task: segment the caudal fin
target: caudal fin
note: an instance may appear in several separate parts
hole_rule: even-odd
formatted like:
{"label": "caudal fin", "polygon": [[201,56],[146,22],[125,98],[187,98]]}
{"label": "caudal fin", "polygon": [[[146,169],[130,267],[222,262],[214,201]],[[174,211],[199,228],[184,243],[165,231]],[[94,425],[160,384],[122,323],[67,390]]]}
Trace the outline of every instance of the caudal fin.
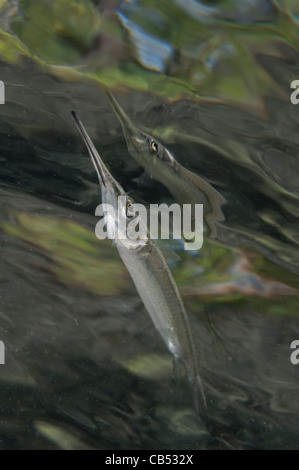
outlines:
{"label": "caudal fin", "polygon": [[202,410],[206,410],[207,408],[207,403],[203,383],[199,375],[196,376],[190,380],[192,387],[193,394],[196,412],[199,417],[202,413]]}

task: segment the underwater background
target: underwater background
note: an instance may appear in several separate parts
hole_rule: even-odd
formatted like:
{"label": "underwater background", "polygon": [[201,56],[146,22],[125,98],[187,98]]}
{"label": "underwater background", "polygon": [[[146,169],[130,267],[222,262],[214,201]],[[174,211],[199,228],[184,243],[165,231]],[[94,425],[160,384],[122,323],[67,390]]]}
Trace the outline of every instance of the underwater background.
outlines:
{"label": "underwater background", "polygon": [[[5,345],[5,364],[0,365],[0,449],[299,449],[299,365],[291,363],[292,342],[299,339],[298,289],[299,285],[299,107],[291,101],[293,80],[299,80],[299,3],[294,0],[123,0],[0,0],[0,78],[5,88],[5,102],[0,105],[0,339]],[[121,127],[101,87],[107,85],[126,112],[138,126],[156,137],[171,151],[179,163],[211,184],[224,197],[223,218],[214,241],[206,237],[200,251],[184,251],[182,246],[173,246],[179,258],[168,261],[188,313],[207,396],[208,408],[199,422],[196,416],[191,390],[183,371],[176,378],[170,353],[154,326],[117,251],[110,240],[99,241],[87,227],[96,224],[95,209],[102,199],[96,174],[70,114],[74,109],[80,116],[110,172],[136,201],[146,203],[175,202],[162,183],[140,183],[143,168],[129,155]]]}

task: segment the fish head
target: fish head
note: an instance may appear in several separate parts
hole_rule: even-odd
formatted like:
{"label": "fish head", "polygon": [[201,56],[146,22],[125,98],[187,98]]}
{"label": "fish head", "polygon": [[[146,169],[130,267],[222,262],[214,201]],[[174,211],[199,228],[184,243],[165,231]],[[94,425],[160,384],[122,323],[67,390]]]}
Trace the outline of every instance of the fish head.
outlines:
{"label": "fish head", "polygon": [[176,162],[170,151],[156,138],[139,129],[131,120],[115,99],[111,92],[106,87],[104,90],[109,100],[116,115],[121,123],[129,152],[134,158],[149,170],[150,170],[151,166],[160,162],[164,162],[174,167]]}
{"label": "fish head", "polygon": [[149,170],[154,165],[158,165],[162,162],[171,166],[175,166],[175,160],[173,156],[169,150],[156,138],[142,131],[138,130],[134,132],[132,129],[125,129],[124,132],[129,152],[131,153],[133,157]]}
{"label": "fish head", "polygon": [[91,159],[97,173],[101,190],[102,196],[102,202],[110,205],[116,206],[117,202],[119,196],[125,196],[126,193],[116,180],[113,177],[107,168],[103,161],[90,137],[82,123],[76,113],[72,110],[72,115],[73,117],[79,132],[82,137],[85,144],[88,150]]}
{"label": "fish head", "polygon": [[[137,206],[133,199],[128,195],[117,181],[113,177],[104,163],[83,125],[75,112],[71,112],[79,131],[85,143],[98,176],[102,197],[102,207],[107,229],[108,238],[115,240],[117,244],[121,244],[128,248],[136,248],[145,245],[148,240],[147,234],[147,230],[144,216],[137,220],[140,211],[136,210]],[[139,231],[134,233],[134,226],[140,225]]]}

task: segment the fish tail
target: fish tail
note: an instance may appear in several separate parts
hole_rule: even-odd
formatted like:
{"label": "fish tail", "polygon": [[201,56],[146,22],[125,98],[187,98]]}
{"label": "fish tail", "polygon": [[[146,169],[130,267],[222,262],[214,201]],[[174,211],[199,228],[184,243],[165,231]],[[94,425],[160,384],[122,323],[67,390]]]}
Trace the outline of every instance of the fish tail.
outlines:
{"label": "fish tail", "polygon": [[204,389],[204,386],[200,376],[198,374],[190,380],[192,387],[195,406],[196,412],[199,417],[203,408],[205,411],[207,408],[207,404],[206,397]]}

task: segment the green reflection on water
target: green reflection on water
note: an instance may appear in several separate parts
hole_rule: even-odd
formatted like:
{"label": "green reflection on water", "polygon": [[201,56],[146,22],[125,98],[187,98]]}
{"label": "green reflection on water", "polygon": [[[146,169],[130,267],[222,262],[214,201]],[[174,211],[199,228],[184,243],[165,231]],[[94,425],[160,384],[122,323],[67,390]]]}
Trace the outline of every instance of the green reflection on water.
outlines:
{"label": "green reflection on water", "polygon": [[116,295],[121,293],[126,286],[129,277],[125,268],[119,258],[117,253],[113,248],[110,240],[98,241],[93,233],[70,220],[58,219],[25,213],[15,212],[16,223],[3,222],[2,229],[6,232],[41,248],[50,259],[49,268],[62,283],[81,288],[98,295]]}
{"label": "green reflection on water", "polygon": [[[130,6],[131,2],[127,2],[123,8],[113,14],[102,12],[92,1],[58,0],[44,0],[40,1],[24,0],[18,9],[14,8],[0,31],[0,49],[2,59],[15,64],[25,55],[54,75],[64,80],[90,78],[115,88],[122,86],[153,93],[175,100],[192,95],[196,99],[211,97],[240,105],[246,105],[265,115],[263,100],[265,93],[283,97],[283,93],[270,75],[257,60],[257,55],[265,53],[273,57],[284,58],[280,46],[292,44],[296,47],[299,39],[296,17],[297,4],[280,1],[280,11],[271,11],[264,21],[228,21],[226,16],[230,9],[230,2],[216,2],[218,16],[206,22],[189,14],[177,3],[166,0],[159,2],[148,0],[139,1],[137,10]],[[146,43],[146,38],[160,41],[168,47],[170,52],[158,73],[153,73],[155,66],[147,66],[141,61],[139,53],[143,47],[149,62],[157,55],[158,50],[152,50]],[[135,36],[136,31],[144,35],[144,42],[139,44]],[[2,9],[9,10],[9,2],[2,2]],[[129,19],[129,27],[122,18]],[[214,33],[210,34],[212,24]]]}
{"label": "green reflection on water", "polygon": [[[267,312],[292,315],[297,313],[298,277],[266,260],[262,255],[251,252],[229,249],[211,242],[205,241],[199,255],[195,257],[184,251],[180,252],[181,261],[172,268],[176,282],[184,296],[184,301],[191,310],[203,310],[203,302],[234,302],[244,300],[252,302],[254,298],[259,307],[263,306],[263,311]],[[46,217],[15,211],[14,216],[15,222],[3,222],[1,227],[5,232],[41,248],[50,259],[49,269],[62,283],[81,288],[95,294],[106,296],[121,294],[128,286],[132,286],[132,281],[110,240],[97,240],[94,233],[68,219]],[[296,296],[294,301],[286,298]],[[278,304],[276,299],[284,301]],[[273,307],[271,302],[274,298]]]}

